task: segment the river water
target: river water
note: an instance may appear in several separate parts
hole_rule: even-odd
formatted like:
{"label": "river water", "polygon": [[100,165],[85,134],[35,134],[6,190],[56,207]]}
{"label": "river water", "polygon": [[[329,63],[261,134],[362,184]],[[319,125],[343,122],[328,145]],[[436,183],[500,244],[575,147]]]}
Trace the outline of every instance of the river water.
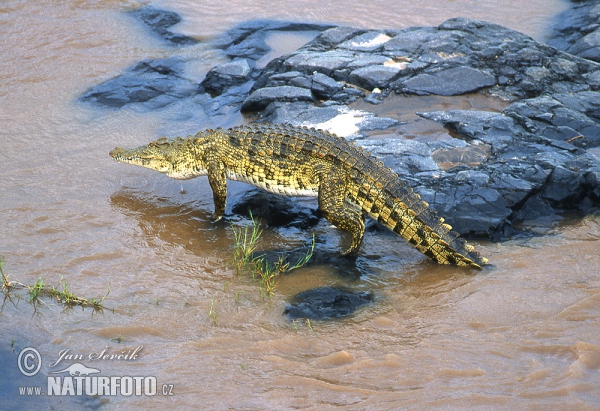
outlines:
{"label": "river water", "polygon": [[[500,243],[474,242],[495,266],[480,272],[434,265],[393,235],[369,231],[351,276],[335,265],[312,265],[281,278],[272,299],[261,296],[257,281],[230,269],[233,235],[229,225],[211,225],[212,197],[206,180],[174,181],[151,171],[115,163],[107,154],[112,147],[141,145],[170,130],[186,129],[169,110],[145,113],[134,109],[104,110],[79,103],[78,97],[90,87],[111,78],[142,59],[166,57],[174,53],[124,12],[139,6],[135,1],[101,0],[4,0],[0,5],[0,183],[0,249],[6,275],[31,285],[41,276],[49,286],[64,281],[78,296],[100,298],[110,290],[102,313],[63,307],[47,299],[36,307],[25,300],[5,300],[0,317],[0,409],[237,409],[241,410],[326,409],[354,410],[429,409],[600,409],[600,287],[600,217],[565,220],[543,236]],[[543,42],[552,18],[568,6],[564,1],[354,1],[350,2],[296,1],[195,2],[188,0],[163,0],[152,4],[179,12],[185,20],[176,29],[203,41],[247,19],[266,18],[325,22],[372,28],[435,25],[455,15],[482,18],[517,29]],[[151,376],[174,395],[138,396],[19,396],[17,386],[47,384],[45,375],[77,361],[111,376]],[[292,322],[281,314],[290,297],[300,291],[323,285],[341,285],[374,292],[376,302],[347,319],[328,322]],[[267,230],[261,247],[292,247],[310,239],[310,231]],[[224,58],[202,43],[178,52],[201,57],[189,76],[198,78]],[[24,347],[35,347],[42,356],[41,374],[28,380],[17,371],[17,356]],[[141,346],[134,358],[96,359],[98,353],[127,354]],[[231,184],[232,201],[247,188],[242,184]],[[317,228],[317,235],[335,230],[323,222]],[[337,253],[338,243],[316,245]]]}

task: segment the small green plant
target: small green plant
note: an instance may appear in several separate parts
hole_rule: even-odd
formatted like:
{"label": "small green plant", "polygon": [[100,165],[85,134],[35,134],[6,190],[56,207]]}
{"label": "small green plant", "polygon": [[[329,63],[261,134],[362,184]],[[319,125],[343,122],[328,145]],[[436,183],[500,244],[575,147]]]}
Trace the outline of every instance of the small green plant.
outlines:
{"label": "small green plant", "polygon": [[311,319],[305,318],[304,320],[298,319],[293,319],[290,325],[293,330],[298,331],[299,329],[299,324],[303,323],[313,332],[315,331],[310,320]]}
{"label": "small green plant", "polygon": [[251,226],[237,227],[233,227],[234,241],[234,250],[232,262],[235,269],[238,274],[247,268],[255,258],[253,254],[256,249],[257,242],[263,232],[259,222],[255,220],[250,210]]}
{"label": "small green plant", "polygon": [[115,342],[120,343],[124,341],[124,337],[121,335],[118,336],[110,339],[113,341],[117,341]]}
{"label": "small green plant", "polygon": [[44,282],[42,277],[40,276],[36,282],[32,285],[27,286],[29,294],[29,301],[32,302],[37,302],[40,294],[43,292],[44,288]]}
{"label": "small green plant", "polygon": [[2,277],[2,290],[6,298],[10,299],[13,291],[20,289],[27,290],[29,297],[29,302],[35,305],[42,302],[41,297],[49,297],[68,307],[79,306],[92,308],[96,311],[101,311],[104,307],[103,302],[110,292],[110,286],[109,284],[107,292],[100,300],[92,299],[88,299],[77,296],[70,290],[67,283],[61,275],[59,282],[57,287],[46,285],[42,276],[39,277],[34,284],[24,284],[15,280],[10,280],[8,276],[4,273],[3,268],[4,261],[0,258],[0,274]]}
{"label": "small green plant", "polygon": [[282,254],[278,256],[278,260],[274,263],[269,262],[265,254],[255,255],[257,244],[263,231],[259,223],[250,212],[251,225],[240,227],[232,226],[234,237],[234,249],[232,263],[238,275],[243,272],[249,272],[253,279],[257,277],[260,281],[260,289],[263,296],[272,297],[277,283],[278,277],[284,273],[304,266],[312,257],[314,251],[315,241],[314,235],[310,246],[306,253],[299,258],[293,265],[289,262],[287,254]]}
{"label": "small green plant", "polygon": [[305,320],[306,324],[310,330],[314,332],[314,330],[311,323],[310,319],[306,318]]}
{"label": "small green plant", "polygon": [[296,331],[298,331],[298,321],[299,320],[296,319],[292,320],[291,325],[292,329]]}
{"label": "small green plant", "polygon": [[11,282],[9,280],[8,276],[4,273],[3,269],[4,261],[1,257],[0,259],[0,273],[2,277],[2,289],[5,294],[6,294],[6,292],[10,290],[11,286]]}
{"label": "small green plant", "polygon": [[296,263],[292,266],[287,268],[287,272],[295,269],[300,268],[307,264],[312,257],[314,253],[315,241],[314,232],[313,234],[310,246],[306,253],[299,258]]}
{"label": "small green plant", "polygon": [[263,258],[257,259],[256,264],[259,266],[256,271],[260,277],[260,291],[263,296],[272,296],[276,285],[278,276],[285,271],[285,256],[281,255],[276,263],[272,265]]}
{"label": "small green plant", "polygon": [[216,325],[217,315],[216,309],[214,307],[215,301],[214,297],[211,301],[210,309],[209,310],[208,315],[214,325]]}

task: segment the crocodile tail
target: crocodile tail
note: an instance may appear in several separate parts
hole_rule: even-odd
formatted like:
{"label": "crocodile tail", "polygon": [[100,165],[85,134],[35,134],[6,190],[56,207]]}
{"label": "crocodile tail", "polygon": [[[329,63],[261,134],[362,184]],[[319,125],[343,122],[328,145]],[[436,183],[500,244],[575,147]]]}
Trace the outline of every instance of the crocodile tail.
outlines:
{"label": "crocodile tail", "polygon": [[[477,268],[481,268],[489,262],[475,251],[473,246],[467,243],[464,239],[460,238],[458,233],[452,230],[451,226],[445,223],[443,218],[438,217],[435,212],[429,209],[422,212],[418,215],[401,203],[396,208],[401,210],[399,214],[405,213],[408,218],[402,218],[401,221],[407,221],[407,224],[397,224],[391,229],[401,236],[428,257],[441,264],[453,264],[461,266],[471,266]],[[428,204],[422,200],[423,206]]]}
{"label": "crocodile tail", "polygon": [[453,231],[451,226],[445,223],[428,204],[403,181],[399,179],[393,172],[386,184],[382,186],[377,196],[378,200],[373,201],[369,207],[363,209],[373,218],[403,238],[428,257],[441,264],[451,264],[481,268],[488,263],[487,259],[480,256],[471,245],[461,238],[457,232]]}

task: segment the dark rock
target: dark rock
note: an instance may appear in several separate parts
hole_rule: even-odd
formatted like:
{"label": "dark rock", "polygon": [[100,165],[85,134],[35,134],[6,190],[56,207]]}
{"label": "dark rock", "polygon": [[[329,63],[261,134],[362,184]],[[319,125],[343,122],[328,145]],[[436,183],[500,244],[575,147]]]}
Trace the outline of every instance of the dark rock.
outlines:
{"label": "dark rock", "polygon": [[369,103],[375,105],[381,104],[384,100],[384,96],[381,92],[380,90],[374,89],[375,90],[371,93],[366,97],[365,97],[364,101]]}
{"label": "dark rock", "polygon": [[202,89],[213,96],[217,96],[223,94],[224,91],[233,87],[241,85],[250,80],[250,77],[252,70],[246,59],[241,59],[223,64],[212,69],[208,72],[205,78],[200,85]]}
{"label": "dark rock", "polygon": [[417,94],[434,94],[447,96],[463,94],[481,89],[481,88],[493,86],[496,82],[495,77],[488,73],[468,67],[457,67],[431,74],[421,74],[404,81],[401,86],[402,92]]}
{"label": "dark rock", "polygon": [[[596,99],[600,96],[599,92],[583,92],[572,95],[558,94],[552,96],[544,96],[513,103],[504,110],[505,114],[515,119],[529,132],[539,134],[554,140],[567,142],[582,148],[598,147],[600,143],[600,125],[597,118],[599,104]],[[591,118],[585,114],[590,113]]]}
{"label": "dark rock", "polygon": [[533,220],[538,219],[542,217],[555,216],[556,214],[555,210],[547,201],[543,199],[538,196],[535,196],[528,199],[524,204],[515,214],[515,221],[526,220]]}
{"label": "dark rock", "polygon": [[515,137],[521,135],[523,131],[521,127],[516,123],[514,119],[501,113],[470,110],[451,110],[449,111],[441,111],[422,113],[416,113],[425,118],[442,123],[447,128],[457,133],[463,138],[469,140],[478,140],[491,145],[496,151],[504,149],[513,142]]}
{"label": "dark rock", "polygon": [[557,48],[581,57],[600,62],[600,3],[597,1],[572,1],[574,4],[569,9],[557,16],[553,34],[549,40],[549,44]]}
{"label": "dark rock", "polygon": [[337,93],[341,91],[345,87],[333,79],[332,78],[321,73],[316,73],[311,76],[310,88],[314,95],[318,98],[327,100],[333,97]]}
{"label": "dark rock", "polygon": [[304,88],[292,86],[282,86],[280,87],[267,87],[256,90],[246,99],[242,105],[241,110],[244,112],[259,111],[266,108],[270,104],[278,101],[280,102],[315,101],[311,91]]}
{"label": "dark rock", "polygon": [[575,77],[579,74],[579,67],[577,63],[563,58],[558,58],[551,63],[549,68],[553,72],[559,76],[563,79],[567,79]]}
{"label": "dark rock", "polygon": [[267,225],[274,227],[286,226],[306,229],[315,225],[318,223],[320,216],[315,210],[307,208],[301,207],[288,197],[277,195],[261,190],[255,189],[247,192],[237,201],[232,208],[232,212],[249,217],[251,212],[253,217],[259,217],[266,220]]}
{"label": "dark rock", "polygon": [[384,44],[384,50],[389,52],[396,51],[401,51],[410,54],[415,54],[424,49],[426,44],[436,36],[437,30],[434,28],[418,27],[420,28],[410,28],[397,35],[389,41]]}
{"label": "dark rock", "polygon": [[553,97],[567,107],[571,109],[582,113],[589,117],[597,122],[600,121],[600,91],[582,91],[582,92],[563,94],[555,94]]}
{"label": "dark rock", "polygon": [[586,179],[578,172],[569,170],[562,166],[559,166],[554,168],[550,176],[541,193],[541,198],[551,201],[553,205],[557,205],[568,209],[571,204],[579,202],[579,199],[584,191],[582,189]]}
{"label": "dark rock", "polygon": [[305,74],[298,71],[293,71],[274,75],[268,79],[270,81],[267,83],[256,88],[258,88],[266,86],[270,87],[274,87],[292,84],[299,87],[310,88],[311,81],[309,76]]}
{"label": "dark rock", "polygon": [[198,40],[192,38],[184,35],[174,33],[169,29],[181,21],[181,17],[176,13],[168,11],[157,9],[150,6],[146,6],[131,12],[132,15],[147,25],[150,29],[153,32],[164,40],[173,45],[182,46],[192,45],[198,43]]}
{"label": "dark rock", "polygon": [[336,46],[351,37],[353,37],[365,32],[365,30],[349,27],[334,27],[325,31],[316,39],[312,43],[312,49],[324,51]]}
{"label": "dark rock", "polygon": [[[270,63],[260,75],[253,90],[272,85],[270,78],[289,72],[298,72],[310,75],[321,73],[339,82],[348,82],[369,90],[391,88],[401,93],[455,95],[499,85],[497,92],[515,98],[539,95],[556,87],[568,92],[583,91],[584,76],[591,68],[583,62],[575,61],[567,55],[557,54],[556,50],[536,42],[526,36],[497,25],[468,19],[452,19],[436,28],[414,28],[398,31],[372,30],[368,31],[331,29],[324,32],[299,50]],[[349,103],[342,95],[333,97],[337,102]],[[335,45],[334,39],[344,39]]]}
{"label": "dark rock", "polygon": [[600,30],[597,30],[592,33],[586,35],[576,42],[570,50],[574,54],[578,55],[584,58],[590,59],[596,61],[600,61]]}
{"label": "dark rock", "polygon": [[354,53],[345,50],[335,51],[326,52],[300,52],[285,59],[281,67],[287,71],[294,70],[309,73],[319,72],[332,77],[336,71],[343,68],[354,59]]}
{"label": "dark rock", "polygon": [[[564,106],[555,99],[540,98],[527,100],[528,104],[514,103],[502,113],[456,110],[441,112],[419,113],[424,117],[440,122],[467,140],[461,144],[454,142],[413,142],[407,143],[360,141],[375,155],[380,158],[414,188],[458,233],[486,237],[498,240],[504,235],[517,233],[512,224],[517,221],[538,218],[532,211],[535,204],[546,206],[539,215],[550,216],[546,223],[559,219],[560,210],[588,210],[598,208],[596,173],[590,171],[599,164],[597,159],[586,155],[571,143],[555,141],[538,134],[541,125],[558,119],[552,113]],[[470,147],[479,152],[478,164],[470,164],[469,169],[459,165],[442,171],[434,161],[446,162],[454,150],[461,155]],[[489,150],[477,150],[482,142],[489,146]],[[468,163],[469,159],[461,158],[462,164]]]}
{"label": "dark rock", "polygon": [[352,314],[359,308],[373,302],[374,298],[371,292],[363,292],[351,291],[334,287],[321,287],[301,292],[294,296],[291,301],[285,309],[284,314],[293,319],[327,320],[346,317]]}
{"label": "dark rock", "polygon": [[316,107],[312,104],[307,102],[287,103],[274,102],[263,113],[262,121],[266,121],[272,123],[285,123],[300,126],[305,126],[319,128],[326,128],[330,127],[336,131],[340,136],[344,136],[351,139],[363,137],[362,133],[373,130],[387,129],[400,123],[397,120],[384,117],[378,117],[369,112],[349,109],[346,105],[340,105],[336,104],[332,105]]}
{"label": "dark rock", "polygon": [[[257,61],[271,51],[265,40],[268,33],[275,30],[282,31],[321,31],[333,26],[327,25],[266,21],[252,21],[240,25],[228,31],[211,42],[214,47],[221,48],[232,58],[231,62],[223,64],[209,71],[199,87],[193,80],[184,75],[188,61],[177,57],[143,62],[127,70],[120,76],[92,88],[82,96],[82,100],[113,108],[120,108],[129,104],[135,104],[151,109],[163,108],[175,102],[182,102],[187,99],[186,107],[197,107],[210,118],[238,112],[249,94]],[[144,7],[133,14],[154,28],[156,32],[169,41],[180,45],[191,44],[197,40],[187,41],[170,32],[168,28],[180,21],[180,17],[175,13]],[[308,98],[307,92],[302,91],[296,98]],[[284,93],[279,93],[280,97],[285,100]],[[211,96],[203,96],[198,93],[207,93]]]}
{"label": "dark rock", "polygon": [[175,58],[141,62],[129,69],[122,75],[114,79],[109,80],[87,91],[82,97],[82,101],[91,102],[110,107],[119,108],[131,103],[143,103],[149,108],[155,109],[166,106],[174,102],[191,96],[196,93],[197,86],[182,76],[184,62]]}
{"label": "dark rock", "polygon": [[600,71],[595,71],[595,72],[583,74],[586,81],[592,88],[596,90],[600,90]]}
{"label": "dark rock", "polygon": [[331,25],[280,21],[262,20],[251,20],[253,21],[244,22],[226,32],[211,42],[216,47],[224,50],[225,54],[233,59],[240,58],[245,58],[253,61],[257,61],[272,50],[265,41],[268,32],[279,31],[295,32],[300,31],[322,31],[331,28]]}
{"label": "dark rock", "polygon": [[368,67],[373,66],[377,67],[382,65],[391,61],[390,57],[380,54],[367,54],[356,59],[351,61],[346,67],[351,72],[356,69]]}
{"label": "dark rock", "polygon": [[[591,204],[596,204],[600,203],[600,164],[600,158],[598,158],[597,165],[590,167],[585,175],[587,190],[587,194],[591,200]],[[588,213],[593,210],[593,206],[592,208],[585,209]]]}
{"label": "dark rock", "polygon": [[372,31],[371,31],[355,36],[339,44],[338,48],[361,52],[373,52],[382,49],[384,44],[391,39],[388,35],[382,32]]}
{"label": "dark rock", "polygon": [[348,77],[348,82],[355,84],[370,91],[376,88],[383,88],[388,87],[391,82],[399,75],[400,69],[392,66],[376,65],[371,65],[353,70]]}

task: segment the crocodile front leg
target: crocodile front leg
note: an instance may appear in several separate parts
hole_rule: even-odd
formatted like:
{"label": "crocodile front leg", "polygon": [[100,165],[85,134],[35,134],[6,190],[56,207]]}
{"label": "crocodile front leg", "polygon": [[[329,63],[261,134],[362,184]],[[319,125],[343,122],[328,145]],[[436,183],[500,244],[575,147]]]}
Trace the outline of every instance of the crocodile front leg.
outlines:
{"label": "crocodile front leg", "polygon": [[224,164],[215,162],[208,164],[207,170],[209,183],[213,192],[214,205],[215,209],[212,222],[218,222],[223,217],[226,206],[227,193],[226,174]]}
{"label": "crocodile front leg", "polygon": [[318,201],[320,210],[328,221],[338,228],[347,231],[352,235],[352,239],[350,247],[346,250],[342,252],[342,256],[351,255],[357,252],[361,244],[364,235],[365,227],[365,217],[363,213],[344,201],[345,193],[347,188],[345,178],[333,172],[329,172],[320,175],[319,182]]}

